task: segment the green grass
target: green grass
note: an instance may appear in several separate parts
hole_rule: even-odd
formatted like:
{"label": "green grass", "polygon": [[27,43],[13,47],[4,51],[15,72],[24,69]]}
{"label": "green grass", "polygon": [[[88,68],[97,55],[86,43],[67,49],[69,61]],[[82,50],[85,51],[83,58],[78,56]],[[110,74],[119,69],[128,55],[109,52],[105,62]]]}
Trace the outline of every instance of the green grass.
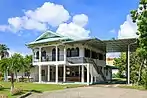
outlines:
{"label": "green grass", "polygon": [[[82,85],[74,84],[64,85],[50,84],[41,84],[29,83],[17,82],[19,83],[15,83],[15,88],[22,88],[23,89],[23,93],[30,92],[28,91],[34,90],[34,92],[41,93],[45,91],[49,91],[58,90],[64,89],[68,87],[69,88],[78,87]],[[16,98],[17,96],[21,96],[19,95],[15,96],[11,96],[10,92],[10,88],[11,86],[10,82],[0,82],[0,86],[1,85],[5,88],[1,90],[0,89],[0,94],[3,94],[8,95],[9,98]]]}
{"label": "green grass", "polygon": [[123,88],[134,89],[142,90],[146,90],[145,89],[143,86],[132,85],[121,85],[117,87]]}

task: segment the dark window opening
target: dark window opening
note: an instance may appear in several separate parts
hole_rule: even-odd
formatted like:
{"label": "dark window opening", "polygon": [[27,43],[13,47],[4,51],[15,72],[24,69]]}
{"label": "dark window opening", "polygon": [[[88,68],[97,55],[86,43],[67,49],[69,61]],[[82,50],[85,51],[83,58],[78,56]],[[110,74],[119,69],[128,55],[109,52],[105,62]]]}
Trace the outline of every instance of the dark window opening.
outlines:
{"label": "dark window opening", "polygon": [[56,59],[56,49],[54,49],[56,48],[52,49],[52,61],[55,61]]}
{"label": "dark window opening", "polygon": [[90,50],[85,48],[84,50],[85,54],[84,52],[85,56],[86,57],[90,57]]}
{"label": "dark window opening", "polygon": [[36,54],[36,59],[39,59],[39,51],[37,51]]}
{"label": "dark window opening", "polygon": [[69,47],[67,50],[67,57],[71,57],[71,51]]}
{"label": "dark window opening", "polygon": [[103,54],[99,53],[99,60],[103,60]]}
{"label": "dark window opening", "polygon": [[43,51],[42,54],[42,56],[45,60],[46,58],[46,51]]}

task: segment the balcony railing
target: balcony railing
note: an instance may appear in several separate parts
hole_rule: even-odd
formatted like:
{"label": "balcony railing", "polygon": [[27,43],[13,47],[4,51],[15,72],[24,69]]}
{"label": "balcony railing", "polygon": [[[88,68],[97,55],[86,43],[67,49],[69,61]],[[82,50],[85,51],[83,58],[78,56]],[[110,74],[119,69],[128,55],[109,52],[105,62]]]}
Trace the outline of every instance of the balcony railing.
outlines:
{"label": "balcony railing", "polygon": [[[41,57],[41,62],[56,61],[56,56],[46,56],[46,59],[45,57]],[[58,61],[64,61],[64,55],[59,55],[58,57]],[[39,59],[34,58],[33,62],[34,61],[35,62],[39,62]]]}

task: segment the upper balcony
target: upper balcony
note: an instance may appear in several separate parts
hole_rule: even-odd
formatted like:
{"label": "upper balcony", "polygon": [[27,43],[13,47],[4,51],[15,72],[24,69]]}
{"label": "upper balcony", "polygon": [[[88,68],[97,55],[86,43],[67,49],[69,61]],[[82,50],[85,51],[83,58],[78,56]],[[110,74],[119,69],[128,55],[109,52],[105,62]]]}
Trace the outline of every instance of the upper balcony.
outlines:
{"label": "upper balcony", "polygon": [[[48,64],[55,64],[55,62],[60,62],[64,63],[68,62],[72,64],[79,63],[87,63],[89,62],[85,62],[85,58],[90,58],[94,60],[94,61],[100,65],[105,65],[105,63],[104,56],[102,54],[94,52],[95,51],[91,51],[87,49],[80,47],[81,48],[77,47],[73,48],[67,47],[66,48],[63,46],[49,46],[51,47],[47,47],[35,49],[33,50],[34,52],[33,59],[33,63],[37,64],[39,63],[46,64],[50,63]],[[56,51],[57,49],[57,53]]]}

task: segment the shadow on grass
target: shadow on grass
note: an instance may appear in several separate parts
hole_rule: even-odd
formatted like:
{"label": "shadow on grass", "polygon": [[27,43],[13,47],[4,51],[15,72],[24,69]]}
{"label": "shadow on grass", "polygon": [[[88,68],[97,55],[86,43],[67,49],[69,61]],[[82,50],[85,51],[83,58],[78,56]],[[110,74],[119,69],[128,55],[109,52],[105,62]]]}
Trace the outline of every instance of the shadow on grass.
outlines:
{"label": "shadow on grass", "polygon": [[123,80],[114,79],[110,81],[106,81],[98,83],[94,83],[93,85],[99,85],[97,84],[107,85],[120,84],[126,84],[126,82],[127,81]]}

